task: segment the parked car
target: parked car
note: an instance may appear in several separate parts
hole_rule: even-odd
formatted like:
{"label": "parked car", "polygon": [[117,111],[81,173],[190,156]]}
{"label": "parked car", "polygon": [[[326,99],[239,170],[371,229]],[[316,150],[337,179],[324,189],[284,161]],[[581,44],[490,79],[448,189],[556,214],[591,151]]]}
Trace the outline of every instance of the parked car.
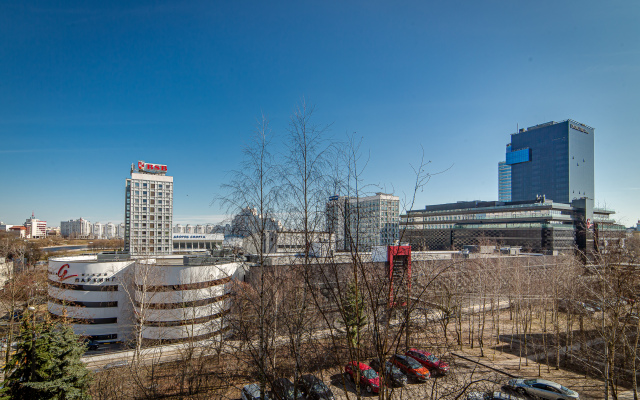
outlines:
{"label": "parked car", "polygon": [[429,370],[413,358],[403,355],[399,354],[395,354],[390,358],[390,362],[396,366],[408,376],[416,380],[421,381],[426,381],[430,376]]}
{"label": "parked car", "polygon": [[[408,380],[407,376],[397,367],[389,361],[385,361],[385,373],[384,373],[387,383],[392,385],[399,386],[404,386],[407,384]],[[369,365],[380,375],[381,368],[380,359],[373,359]]]}
{"label": "parked car", "polygon": [[379,391],[380,380],[377,372],[368,365],[363,363],[358,363],[351,361],[345,367],[345,372],[354,383],[359,377],[359,385],[360,390],[364,389],[369,393],[378,393]]}
{"label": "parked car", "polygon": [[118,361],[107,364],[101,369],[106,370],[113,368],[117,368],[124,367],[129,365],[129,361],[125,360],[120,360],[122,361]]}
{"label": "parked car", "polygon": [[589,315],[593,314],[597,311],[599,311],[599,307],[596,306],[590,302],[585,302],[573,300],[564,299],[560,299],[558,303],[558,310],[562,312],[569,312],[576,315]]}
{"label": "parked car", "polygon": [[[257,383],[253,383],[251,384],[245,385],[241,391],[241,400],[261,400],[261,394],[260,385]],[[270,400],[268,393],[265,393],[264,398],[266,400]]]}
{"label": "parked car", "polygon": [[320,379],[314,376],[309,374],[310,375],[303,375],[298,378],[298,386],[301,387],[304,393],[309,400],[336,400],[334,395],[328,386],[323,383]]}
{"label": "parked car", "polygon": [[543,399],[560,400],[558,399],[574,400],[579,398],[579,394],[557,383],[542,379],[513,379],[508,381],[508,386],[521,394],[525,394]]}
{"label": "parked car", "polygon": [[99,348],[99,343],[86,337],[81,337],[79,340],[81,343],[87,347],[87,350],[98,350]]}
{"label": "parked car", "polygon": [[279,378],[273,382],[272,387],[272,394],[275,400],[297,400],[304,399],[304,395],[300,387],[297,388],[297,397],[295,394],[294,385],[289,379],[285,378]]}
{"label": "parked car", "polygon": [[445,375],[449,370],[449,365],[434,355],[428,352],[418,349],[412,348],[404,354],[416,360],[424,366],[430,370],[431,375],[437,374],[440,375]]}
{"label": "parked car", "polygon": [[493,392],[468,392],[466,399],[469,400],[522,400],[523,398],[518,396],[512,395],[497,391]]}
{"label": "parked car", "polygon": [[631,312],[619,318],[620,322],[627,324],[633,324],[633,325],[637,324],[640,317],[637,313],[633,312]]}

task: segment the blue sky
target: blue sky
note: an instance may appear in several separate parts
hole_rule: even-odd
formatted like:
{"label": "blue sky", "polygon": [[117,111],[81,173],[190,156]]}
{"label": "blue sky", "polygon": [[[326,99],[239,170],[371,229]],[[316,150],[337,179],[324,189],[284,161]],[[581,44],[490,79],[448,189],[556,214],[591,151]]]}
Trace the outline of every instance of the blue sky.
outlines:
{"label": "blue sky", "polygon": [[365,174],[366,181],[401,196],[411,192],[413,178],[410,166],[419,162],[422,145],[433,172],[451,167],[446,173],[434,177],[417,199],[417,205],[478,199],[497,200],[497,163],[504,159],[504,148],[516,126],[525,127],[553,120],[574,119],[595,128],[596,204],[616,210],[621,223],[632,226],[639,218],[640,179],[638,161],[640,113],[640,3],[625,1],[414,1],[366,1],[246,1],[62,2],[48,1],[0,5],[0,178],[0,221],[19,224],[32,213],[56,227],[60,221],[82,217],[96,222],[123,221],[123,189],[130,165],[138,160],[166,164],[175,181],[174,223],[218,222],[223,211],[210,204],[230,170],[238,167],[242,145],[248,141],[262,112],[270,119],[275,135],[283,135],[291,113],[302,98],[315,105],[315,122],[332,125],[327,134],[338,141],[355,132],[371,160]]}

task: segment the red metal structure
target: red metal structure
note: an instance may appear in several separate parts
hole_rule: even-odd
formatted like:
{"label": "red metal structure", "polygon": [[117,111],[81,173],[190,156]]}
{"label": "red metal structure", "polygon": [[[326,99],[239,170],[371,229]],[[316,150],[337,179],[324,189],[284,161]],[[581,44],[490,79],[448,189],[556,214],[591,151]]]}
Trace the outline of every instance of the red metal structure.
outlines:
{"label": "red metal structure", "polygon": [[[390,289],[390,306],[402,306],[406,305],[406,299],[410,292],[411,286],[411,246],[387,246],[387,260],[389,269]],[[398,303],[394,300],[399,297]]]}

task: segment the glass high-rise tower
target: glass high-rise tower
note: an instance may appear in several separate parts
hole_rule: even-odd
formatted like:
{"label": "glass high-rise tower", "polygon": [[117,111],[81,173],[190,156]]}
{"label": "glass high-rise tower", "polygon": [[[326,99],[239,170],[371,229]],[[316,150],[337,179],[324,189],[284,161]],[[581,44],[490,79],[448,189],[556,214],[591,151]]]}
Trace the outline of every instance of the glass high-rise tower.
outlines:
{"label": "glass high-rise tower", "polygon": [[511,201],[525,201],[534,199],[538,196],[543,196],[556,202],[569,204],[572,200],[585,198],[594,201],[594,129],[581,123],[571,120],[559,122],[550,122],[523,129],[511,135],[511,143],[507,145],[506,163],[511,169]]}
{"label": "glass high-rise tower", "polygon": [[511,166],[502,161],[503,162],[499,162],[498,167],[499,201],[502,202],[511,202]]}

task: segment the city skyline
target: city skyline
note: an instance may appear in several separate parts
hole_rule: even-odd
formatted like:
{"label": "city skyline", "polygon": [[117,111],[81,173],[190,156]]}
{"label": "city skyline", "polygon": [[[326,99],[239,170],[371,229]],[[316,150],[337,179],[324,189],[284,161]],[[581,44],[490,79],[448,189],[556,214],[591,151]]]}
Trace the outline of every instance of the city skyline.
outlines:
{"label": "city skyline", "polygon": [[632,132],[638,124],[640,51],[636,18],[640,4],[583,2],[520,4],[443,4],[411,3],[401,6],[378,2],[356,2],[338,5],[318,2],[239,5],[217,2],[123,5],[48,3],[2,5],[0,32],[9,39],[0,45],[0,73],[5,78],[0,96],[0,169],[5,191],[0,201],[0,221],[20,225],[32,212],[51,226],[76,218],[112,223],[123,222],[122,185],[131,164],[140,160],[167,165],[176,180],[173,224],[221,223],[224,213],[218,204],[210,205],[231,170],[238,168],[242,151],[263,112],[269,119],[278,144],[287,129],[289,115],[303,98],[315,106],[314,122],[330,126],[326,139],[344,141],[347,133],[363,138],[363,149],[370,162],[363,179],[381,191],[402,197],[412,192],[412,166],[420,163],[422,145],[430,172],[447,171],[432,178],[412,207],[468,200],[498,200],[497,162],[504,160],[504,147],[515,130],[551,121],[576,120],[595,128],[595,205],[617,211],[615,216],[626,226],[635,225],[640,215],[636,205],[640,187],[635,160],[640,138]]}

